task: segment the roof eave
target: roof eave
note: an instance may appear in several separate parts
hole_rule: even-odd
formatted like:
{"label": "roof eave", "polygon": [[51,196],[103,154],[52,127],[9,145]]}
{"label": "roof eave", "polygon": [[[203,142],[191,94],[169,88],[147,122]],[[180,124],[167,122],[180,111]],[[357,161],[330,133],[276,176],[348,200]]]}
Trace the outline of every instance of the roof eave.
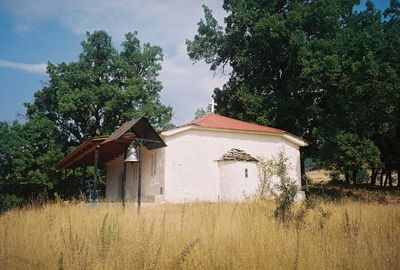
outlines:
{"label": "roof eave", "polygon": [[300,147],[305,147],[309,145],[309,143],[303,139],[292,134],[288,133],[285,134],[284,133],[282,137],[294,144]]}
{"label": "roof eave", "polygon": [[176,128],[164,131],[161,134],[164,136],[170,136],[189,130],[193,129],[194,130],[203,130],[216,131],[232,133],[238,133],[257,134],[266,135],[281,136],[287,133],[276,133],[264,131],[253,131],[237,129],[219,128],[210,127],[206,127],[200,126],[196,124],[191,124],[189,125],[181,126]]}
{"label": "roof eave", "polygon": [[308,146],[309,144],[308,142],[294,135],[287,132],[281,133],[275,133],[263,131],[253,131],[233,129],[215,128],[202,127],[198,125],[194,124],[190,124],[190,125],[181,126],[176,128],[171,129],[161,132],[161,135],[167,137],[189,130],[202,130],[217,131],[231,133],[242,133],[251,134],[264,135],[277,136],[282,137],[294,144],[300,147]]}
{"label": "roof eave", "polygon": [[95,136],[97,137],[90,138],[85,141],[70,153],[66,155],[63,159],[56,164],[56,169],[59,170],[64,170],[73,160],[75,156],[80,156],[80,152],[84,152],[87,151],[87,147],[93,148],[92,147],[100,144],[105,140],[106,140],[108,136]]}

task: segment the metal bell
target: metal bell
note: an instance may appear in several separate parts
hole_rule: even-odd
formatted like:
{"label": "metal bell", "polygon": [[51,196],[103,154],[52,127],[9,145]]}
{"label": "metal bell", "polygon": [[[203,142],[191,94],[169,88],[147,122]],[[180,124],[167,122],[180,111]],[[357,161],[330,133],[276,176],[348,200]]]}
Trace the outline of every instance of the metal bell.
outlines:
{"label": "metal bell", "polygon": [[125,162],[129,162],[129,163],[133,162],[131,163],[139,162],[139,158],[137,154],[136,149],[133,147],[132,146],[129,150],[127,157],[125,160]]}

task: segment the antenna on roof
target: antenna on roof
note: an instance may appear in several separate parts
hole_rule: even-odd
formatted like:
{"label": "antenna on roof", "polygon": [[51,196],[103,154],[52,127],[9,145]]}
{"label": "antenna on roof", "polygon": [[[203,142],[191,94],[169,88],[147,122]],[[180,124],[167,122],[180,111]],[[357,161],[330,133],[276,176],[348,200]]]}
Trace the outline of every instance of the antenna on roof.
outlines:
{"label": "antenna on roof", "polygon": [[213,97],[210,103],[208,103],[207,112],[209,113],[213,113],[215,112],[215,108],[218,104],[214,102],[214,98]]}

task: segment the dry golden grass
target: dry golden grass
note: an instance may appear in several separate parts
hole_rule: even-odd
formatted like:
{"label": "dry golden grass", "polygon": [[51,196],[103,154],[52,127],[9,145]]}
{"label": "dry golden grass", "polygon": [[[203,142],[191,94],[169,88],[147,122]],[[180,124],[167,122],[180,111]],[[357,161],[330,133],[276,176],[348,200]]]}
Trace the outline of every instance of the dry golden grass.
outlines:
{"label": "dry golden grass", "polygon": [[308,178],[310,183],[308,184],[318,184],[325,183],[330,181],[330,175],[331,171],[320,169],[322,170],[314,170],[308,171],[307,170],[306,175]]}
{"label": "dry golden grass", "polygon": [[324,224],[316,211],[310,212],[302,229],[297,234],[294,226],[281,226],[272,217],[274,206],[272,202],[257,201],[237,204],[222,203],[218,204],[202,203],[175,205],[160,205],[143,208],[139,216],[131,204],[123,211],[119,204],[106,204],[90,205],[82,203],[71,205],[53,204],[42,207],[10,211],[0,217],[0,268],[5,269],[297,269],[396,269],[400,260],[400,209],[398,205],[385,205],[350,202],[335,204],[322,204],[323,209],[332,213],[330,217]]}

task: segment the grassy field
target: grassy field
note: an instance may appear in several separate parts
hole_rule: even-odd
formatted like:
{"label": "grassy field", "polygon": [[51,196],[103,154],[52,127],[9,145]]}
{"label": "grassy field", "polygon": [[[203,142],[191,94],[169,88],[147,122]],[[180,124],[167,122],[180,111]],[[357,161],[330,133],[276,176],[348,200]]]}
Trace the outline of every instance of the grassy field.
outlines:
{"label": "grassy field", "polygon": [[221,203],[217,204],[201,203],[174,205],[168,204],[142,208],[139,216],[131,204],[124,211],[119,204],[106,204],[90,205],[83,203],[66,205],[61,203],[10,211],[0,216],[0,264],[2,269],[394,269],[398,268],[400,260],[400,206],[396,204],[381,205],[376,203],[346,202],[321,204],[321,208],[332,213],[325,221],[316,209],[308,213],[305,223],[297,229],[292,223],[284,227],[273,219],[274,202],[255,201],[237,204]]}

